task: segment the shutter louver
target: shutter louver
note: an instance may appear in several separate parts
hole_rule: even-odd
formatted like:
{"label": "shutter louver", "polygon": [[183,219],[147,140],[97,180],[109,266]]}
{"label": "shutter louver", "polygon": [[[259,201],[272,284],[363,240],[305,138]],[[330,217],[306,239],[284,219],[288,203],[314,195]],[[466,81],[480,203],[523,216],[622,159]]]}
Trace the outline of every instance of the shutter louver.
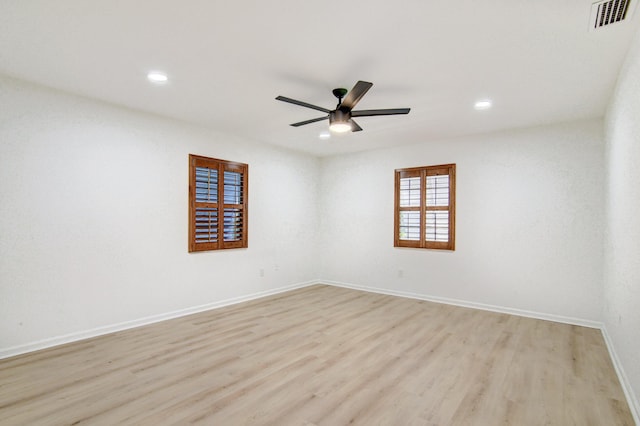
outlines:
{"label": "shutter louver", "polygon": [[[400,178],[400,207],[420,207],[421,191],[420,176],[416,177]],[[407,240],[420,240],[420,211],[403,211],[400,212],[400,226],[399,231],[400,235],[400,239]]]}
{"label": "shutter louver", "polygon": [[435,209],[449,206],[449,175],[428,175],[426,178],[426,209],[425,236],[426,241],[430,241],[447,242],[449,238],[449,212],[446,210]]}
{"label": "shutter louver", "polygon": [[202,167],[196,167],[196,174],[195,178],[196,182],[196,202],[200,202],[207,203],[205,202],[217,203],[218,174],[217,169],[213,169]]}
{"label": "shutter louver", "polygon": [[242,204],[242,173],[236,172],[224,171],[224,204]]}
{"label": "shutter louver", "polygon": [[216,208],[196,208],[195,215],[195,244],[217,242],[218,240],[218,213]]}
{"label": "shutter louver", "polygon": [[240,241],[242,238],[242,227],[243,229],[242,211],[238,209],[229,209],[225,208],[224,213],[224,241]]}
{"label": "shutter louver", "polygon": [[420,243],[422,230],[421,217],[422,192],[423,184],[420,173],[403,173],[396,178],[400,178],[397,182],[398,189],[397,200],[398,209],[396,227],[396,239],[403,241],[404,245],[418,247]]}
{"label": "shutter louver", "polygon": [[420,177],[411,177],[407,178],[400,178],[400,207],[419,207],[421,198],[420,187]]}
{"label": "shutter louver", "polygon": [[400,239],[405,240],[420,240],[420,211],[401,211],[400,214],[400,220],[399,235]]}
{"label": "shutter louver", "polygon": [[224,241],[229,242],[242,241],[242,236],[243,224],[244,220],[242,207],[243,197],[242,187],[243,177],[240,172],[228,171],[224,171]]}
{"label": "shutter louver", "polygon": [[434,241],[447,242],[449,237],[449,215],[448,211],[427,211],[426,216],[426,233],[425,237],[426,241]]}
{"label": "shutter louver", "polygon": [[427,207],[440,206],[449,206],[449,175],[436,175],[434,176],[427,176],[426,181],[426,203]]}

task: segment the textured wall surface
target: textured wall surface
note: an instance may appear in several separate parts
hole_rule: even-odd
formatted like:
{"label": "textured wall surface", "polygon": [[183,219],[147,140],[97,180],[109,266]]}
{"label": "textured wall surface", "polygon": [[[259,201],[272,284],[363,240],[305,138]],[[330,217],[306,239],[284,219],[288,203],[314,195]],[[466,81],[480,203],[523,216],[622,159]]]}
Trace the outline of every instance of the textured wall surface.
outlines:
{"label": "textured wall surface", "polygon": [[638,32],[621,73],[606,119],[607,194],[605,255],[604,321],[627,380],[635,395],[636,413],[640,415],[640,364],[639,360],[640,346],[640,147],[640,32]]}
{"label": "textured wall surface", "polygon": [[[602,121],[596,120],[498,133],[323,159],[321,194],[321,231],[324,278],[345,283],[379,288],[385,290],[446,298],[600,322],[602,293],[603,151]],[[394,168],[457,163],[456,252],[393,247]]]}
{"label": "textured wall surface", "polygon": [[[186,124],[103,104],[4,78],[0,80],[0,250],[0,350],[41,340],[257,293],[310,280],[317,277],[314,242],[317,228],[316,206],[319,160],[313,157],[250,142]],[[188,153],[249,163],[249,249],[187,253],[188,207]]]}

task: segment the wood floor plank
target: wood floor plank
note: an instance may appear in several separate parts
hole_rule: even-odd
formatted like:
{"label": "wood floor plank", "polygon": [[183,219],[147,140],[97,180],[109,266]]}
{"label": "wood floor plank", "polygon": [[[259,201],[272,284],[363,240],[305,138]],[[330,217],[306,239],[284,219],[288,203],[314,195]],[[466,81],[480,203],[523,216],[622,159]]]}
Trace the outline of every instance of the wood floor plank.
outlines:
{"label": "wood floor plank", "polygon": [[599,330],[328,286],[316,285],[282,294],[6,359],[0,361],[0,425],[220,424],[225,425],[513,425],[536,424],[563,425],[633,425],[633,420]]}

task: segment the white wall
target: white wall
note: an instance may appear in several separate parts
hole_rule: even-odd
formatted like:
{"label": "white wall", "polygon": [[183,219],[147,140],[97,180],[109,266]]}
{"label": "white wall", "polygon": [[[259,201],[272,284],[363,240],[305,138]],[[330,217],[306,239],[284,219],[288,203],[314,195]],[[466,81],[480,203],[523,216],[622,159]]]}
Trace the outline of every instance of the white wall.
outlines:
{"label": "white wall", "polygon": [[606,117],[606,128],[607,194],[605,256],[604,317],[605,326],[615,349],[620,366],[623,371],[628,387],[632,389],[636,414],[640,416],[640,403],[637,398],[640,394],[640,340],[640,32],[638,32],[621,73]]}
{"label": "white wall", "polygon": [[[322,270],[324,278],[349,285],[378,288],[387,291],[434,297],[591,321],[601,321],[602,273],[603,176],[604,172],[602,121],[598,120],[477,136],[323,159],[320,205]],[[393,248],[393,199],[394,169],[457,162],[456,252]]]}
{"label": "white wall", "polygon": [[[317,228],[316,206],[319,159],[242,140],[201,128],[52,91],[2,77],[0,87],[0,349],[13,348],[46,339],[248,295],[306,282],[317,277],[314,242]],[[188,209],[188,153],[249,163],[249,249],[189,254],[187,250]]]}

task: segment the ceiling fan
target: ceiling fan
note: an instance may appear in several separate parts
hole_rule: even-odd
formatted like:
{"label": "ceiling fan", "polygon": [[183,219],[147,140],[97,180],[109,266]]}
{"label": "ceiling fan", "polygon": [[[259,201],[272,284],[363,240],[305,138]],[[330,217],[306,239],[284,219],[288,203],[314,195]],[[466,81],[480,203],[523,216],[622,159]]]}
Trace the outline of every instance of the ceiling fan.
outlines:
{"label": "ceiling fan", "polygon": [[350,91],[343,88],[336,88],[332,92],[338,100],[337,109],[331,110],[304,102],[281,96],[274,98],[277,100],[321,111],[327,114],[326,116],[294,123],[290,125],[296,127],[324,120],[328,118],[330,123],[330,130],[341,133],[350,131],[354,132],[364,130],[351,118],[356,117],[387,115],[409,114],[410,108],[380,109],[352,111],[354,107],[372,86],[372,82],[358,81]]}

